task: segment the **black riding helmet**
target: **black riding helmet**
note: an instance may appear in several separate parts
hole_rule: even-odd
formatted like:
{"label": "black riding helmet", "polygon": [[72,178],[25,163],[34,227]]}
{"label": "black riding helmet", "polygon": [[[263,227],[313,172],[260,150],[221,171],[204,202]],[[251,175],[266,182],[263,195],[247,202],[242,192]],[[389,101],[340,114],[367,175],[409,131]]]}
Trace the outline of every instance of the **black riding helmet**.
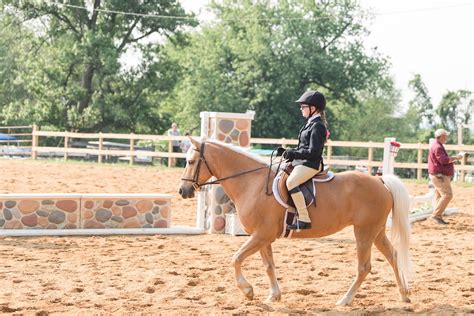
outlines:
{"label": "black riding helmet", "polygon": [[323,94],[317,91],[306,91],[298,100],[294,101],[299,104],[305,104],[316,107],[317,110],[321,111],[325,110],[326,104],[326,100]]}

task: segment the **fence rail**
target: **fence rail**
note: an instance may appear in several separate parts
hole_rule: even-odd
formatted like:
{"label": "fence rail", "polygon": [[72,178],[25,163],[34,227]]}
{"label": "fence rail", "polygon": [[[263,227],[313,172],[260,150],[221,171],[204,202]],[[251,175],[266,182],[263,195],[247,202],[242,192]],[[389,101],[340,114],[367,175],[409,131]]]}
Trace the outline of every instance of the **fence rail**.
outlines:
{"label": "fence rail", "polygon": [[0,155],[7,156],[30,156],[32,151],[32,137],[33,126],[0,126]]}
{"label": "fence rail", "polygon": [[[31,155],[31,159],[37,159],[38,155],[62,156],[66,160],[73,156],[96,158],[99,163],[110,157],[116,157],[122,160],[128,160],[131,165],[144,159],[163,158],[168,158],[168,166],[170,166],[170,158],[185,158],[187,154],[173,152],[172,141],[180,141],[188,139],[184,136],[172,136],[137,134],[97,133],[85,133],[46,131],[39,130],[34,126],[14,126],[0,127],[0,132],[20,138],[15,141],[23,155]],[[347,166],[354,167],[363,166],[370,173],[376,168],[382,166],[382,161],[374,159],[374,150],[385,148],[383,142],[365,142],[337,141],[329,140],[326,145],[325,163],[329,166]],[[417,169],[417,179],[422,179],[422,171],[427,169],[427,163],[423,161],[424,151],[429,151],[429,144],[418,143],[414,144],[403,143],[400,150],[417,150],[416,162],[395,162],[395,168],[408,169]],[[336,147],[351,148],[367,148],[367,159],[357,160],[333,155]],[[251,145],[295,146],[299,142],[295,139],[275,138],[250,138]],[[460,173],[460,178],[463,182],[467,171],[474,172],[474,165],[465,157],[456,168]],[[166,145],[158,151],[147,149],[137,146],[137,141],[147,141],[162,142]],[[40,138],[63,138],[62,146],[56,147],[40,146]],[[447,150],[470,152],[474,156],[474,145],[444,145]],[[88,145],[84,148],[73,148],[71,140],[86,139]],[[105,140],[124,140],[128,143],[112,143]],[[14,141],[4,141],[0,141],[0,147],[6,142],[11,145]],[[31,146],[23,145],[23,143],[31,143]]]}
{"label": "fence rail", "polygon": [[[335,141],[329,140],[326,144],[326,152],[325,163],[329,166],[333,165],[342,166],[362,166],[367,168],[367,172],[371,173],[373,168],[382,166],[382,161],[374,160],[374,149],[384,149],[384,142],[369,142]],[[402,169],[417,169],[417,179],[422,179],[422,171],[428,169],[428,163],[423,161],[423,151],[429,151],[429,144],[415,143],[403,143],[400,150],[417,150],[417,162],[395,162],[394,167]],[[360,148],[368,148],[367,160],[333,159],[333,152],[335,147]],[[283,139],[251,138],[251,144],[267,144],[290,145],[297,145],[298,141],[291,139]],[[456,165],[456,170],[460,170],[460,178],[463,182],[466,175],[466,171],[474,171],[474,165],[468,164],[468,158],[464,157],[461,161],[460,165]],[[446,150],[470,152],[474,156],[474,145],[445,145]]]}

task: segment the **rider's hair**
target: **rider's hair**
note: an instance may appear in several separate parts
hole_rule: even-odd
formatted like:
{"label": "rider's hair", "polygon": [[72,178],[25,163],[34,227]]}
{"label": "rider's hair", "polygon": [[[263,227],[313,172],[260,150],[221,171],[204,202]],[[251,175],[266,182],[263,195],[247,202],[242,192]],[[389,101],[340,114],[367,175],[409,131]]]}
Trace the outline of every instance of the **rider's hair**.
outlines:
{"label": "rider's hair", "polygon": [[323,123],[326,127],[327,128],[328,124],[327,126],[326,114],[325,109],[324,111],[325,107],[326,106],[322,106],[322,110],[320,106],[313,106],[316,110],[316,112],[320,114],[321,119]]}
{"label": "rider's hair", "polygon": [[327,127],[327,123],[325,110],[323,110],[319,112],[321,117],[321,119],[325,126]]}

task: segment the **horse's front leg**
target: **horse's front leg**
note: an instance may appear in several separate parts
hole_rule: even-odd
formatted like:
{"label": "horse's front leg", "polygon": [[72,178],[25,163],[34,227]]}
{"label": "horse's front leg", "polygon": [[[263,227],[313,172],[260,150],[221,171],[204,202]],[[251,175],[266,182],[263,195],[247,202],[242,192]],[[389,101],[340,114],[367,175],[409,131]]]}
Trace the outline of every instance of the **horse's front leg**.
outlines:
{"label": "horse's front leg", "polygon": [[273,257],[272,247],[270,243],[269,245],[263,247],[260,251],[266,270],[267,274],[269,278],[271,288],[270,290],[270,294],[266,301],[268,302],[281,301],[281,294],[275,272],[275,266]]}
{"label": "horse's front leg", "polygon": [[241,266],[244,260],[248,257],[256,252],[266,245],[266,241],[259,238],[254,235],[252,235],[241,247],[234,255],[232,259],[232,263],[234,267],[235,271],[235,277],[238,288],[240,289],[249,300],[252,300],[254,295],[252,286],[248,282],[243,275],[241,270]]}

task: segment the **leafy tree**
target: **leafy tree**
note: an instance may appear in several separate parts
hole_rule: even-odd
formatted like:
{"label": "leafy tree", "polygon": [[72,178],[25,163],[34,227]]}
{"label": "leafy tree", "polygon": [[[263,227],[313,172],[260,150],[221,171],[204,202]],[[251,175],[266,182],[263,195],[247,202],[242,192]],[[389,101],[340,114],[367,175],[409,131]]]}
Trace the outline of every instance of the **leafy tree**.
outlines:
{"label": "leafy tree", "polygon": [[[22,52],[28,46],[29,38],[33,35],[20,25],[18,21],[10,17],[0,15],[0,124],[7,124],[5,116],[13,116],[7,110],[7,105],[27,99],[28,95],[23,86],[18,81],[16,77],[20,64],[20,56]],[[20,121],[10,120],[10,123],[17,124],[24,124]]]}
{"label": "leafy tree", "polygon": [[[22,67],[17,72],[18,80],[32,96],[26,100],[10,103],[6,113],[6,119],[29,118],[40,124],[50,124],[62,129],[77,130],[103,130],[154,131],[163,130],[162,121],[150,118],[150,113],[155,112],[160,99],[169,89],[169,84],[155,84],[161,77],[166,77],[156,65],[163,63],[159,58],[160,45],[148,40],[152,35],[161,39],[161,43],[168,38],[179,40],[180,36],[174,36],[187,26],[195,24],[194,20],[143,16],[144,15],[179,16],[186,17],[184,10],[176,0],[152,1],[110,1],[92,0],[90,9],[85,9],[87,1],[73,1],[74,5],[30,0],[4,0],[6,14],[30,23],[36,29],[34,43],[39,49],[23,52],[21,63]],[[134,70],[129,71],[123,68],[120,60],[128,50],[135,50],[142,53],[143,59]],[[131,15],[116,12],[132,12],[137,14]]]}
{"label": "leafy tree", "polygon": [[[464,128],[472,121],[472,114],[474,111],[474,99],[472,98],[473,94],[471,91],[463,90],[459,90],[455,91],[448,91],[442,98],[435,112],[440,116],[441,125],[446,129],[454,131],[458,132],[458,128]],[[472,142],[469,131],[466,127],[465,131],[463,142],[470,143]]]}
{"label": "leafy tree", "polygon": [[[261,137],[295,137],[295,131],[302,121],[299,109],[294,102],[306,89],[317,89],[324,92],[329,100],[328,113],[332,135],[336,138],[346,130],[357,131],[358,113],[365,112],[362,92],[373,97],[373,107],[380,106],[379,115],[391,115],[394,106],[393,97],[387,105],[388,112],[375,96],[381,91],[393,91],[392,81],[387,74],[388,62],[374,50],[368,55],[362,41],[367,32],[363,24],[367,16],[355,1],[330,2],[326,1],[309,2],[296,0],[278,1],[233,1],[225,0],[220,3],[212,2],[211,9],[217,18],[216,22],[202,27],[200,32],[193,33],[185,50],[179,45],[168,46],[165,53],[179,65],[182,76],[171,94],[164,102],[164,107],[182,124],[190,128],[199,126],[199,111],[243,112],[254,109],[256,116],[253,125],[253,135]],[[175,111],[177,101],[180,111]],[[343,125],[349,122],[351,127]]]}
{"label": "leafy tree", "polygon": [[454,131],[457,136],[458,127],[463,125],[464,131],[464,143],[470,143],[470,133],[469,129],[465,128],[471,121],[474,107],[473,92],[466,90],[448,91],[442,98],[438,105],[434,107],[426,87],[420,75],[416,74],[413,79],[409,81],[409,86],[415,93],[414,99],[410,101],[410,105],[408,110],[404,117],[406,121],[411,122],[406,126],[410,141],[427,143],[429,139],[433,137],[433,128],[442,127],[448,130]]}
{"label": "leafy tree", "polygon": [[458,125],[466,125],[470,122],[472,113],[474,109],[474,101],[472,98],[472,92],[465,90],[459,90],[455,91],[448,91],[442,98],[436,110],[436,112],[439,116],[441,120],[441,124],[444,128],[453,130],[457,128]]}
{"label": "leafy tree", "polygon": [[414,91],[415,95],[413,99],[409,103],[410,111],[415,111],[420,119],[419,122],[421,122],[415,126],[419,128],[424,127],[432,128],[434,125],[434,110],[432,102],[427,88],[423,82],[420,74],[416,74],[413,79],[409,81],[409,87]]}

